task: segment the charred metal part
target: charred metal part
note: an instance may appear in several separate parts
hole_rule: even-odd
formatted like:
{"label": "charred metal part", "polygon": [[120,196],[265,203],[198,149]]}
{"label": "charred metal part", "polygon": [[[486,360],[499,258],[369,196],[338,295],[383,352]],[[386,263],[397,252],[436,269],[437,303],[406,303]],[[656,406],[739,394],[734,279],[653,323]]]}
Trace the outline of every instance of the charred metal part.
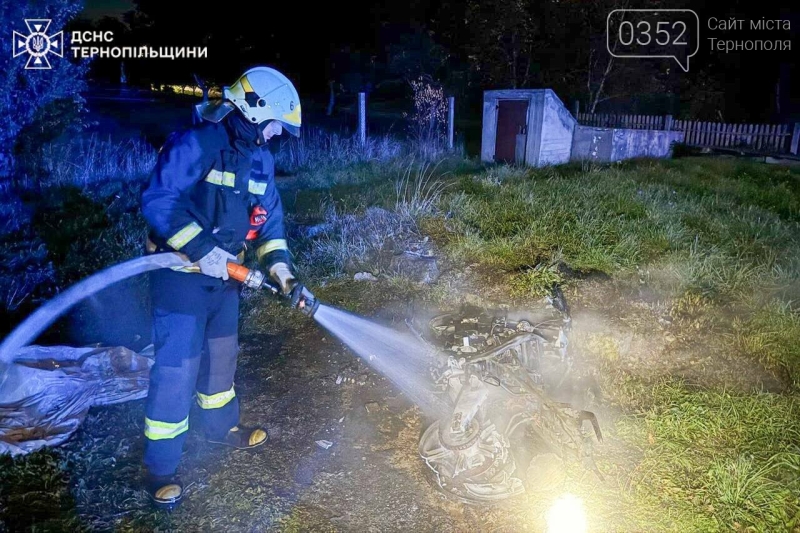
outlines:
{"label": "charred metal part", "polygon": [[[591,456],[592,436],[602,442],[602,434],[595,415],[566,403],[551,400],[548,391],[561,384],[573,363],[567,349],[571,320],[567,303],[559,288],[554,287],[549,316],[536,318],[529,316],[513,319],[503,312],[493,312],[470,306],[461,307],[460,312],[440,315],[429,321],[427,334],[423,334],[409,322],[409,327],[432,348],[432,376],[436,390],[449,401],[453,411],[429,426],[420,440],[419,453],[434,472],[440,488],[462,500],[469,502],[491,502],[546,488],[559,480],[564,471],[562,464],[568,461],[588,462],[596,472]],[[565,370],[564,376],[553,381],[552,374]]]}

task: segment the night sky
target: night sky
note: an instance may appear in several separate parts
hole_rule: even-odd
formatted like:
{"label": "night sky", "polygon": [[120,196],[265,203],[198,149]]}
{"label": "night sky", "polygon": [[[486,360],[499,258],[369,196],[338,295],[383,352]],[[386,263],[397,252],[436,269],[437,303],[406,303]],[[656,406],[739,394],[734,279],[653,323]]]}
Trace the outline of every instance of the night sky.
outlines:
{"label": "night sky", "polygon": [[132,1],[128,0],[86,0],[83,16],[92,19],[98,19],[104,16],[109,16],[116,17],[120,16],[125,12],[134,8]]}
{"label": "night sky", "polygon": [[[414,0],[397,3],[356,2],[319,4],[306,10],[297,2],[269,3],[240,3],[235,10],[216,5],[210,12],[197,3],[166,3],[161,0],[86,0],[84,16],[97,23],[104,17],[120,18],[138,4],[157,17],[150,34],[136,34],[129,43],[140,46],[144,40],[155,45],[207,46],[208,60],[178,61],[152,60],[132,61],[126,66],[130,80],[144,85],[152,82],[191,83],[193,72],[218,85],[232,83],[243,70],[259,64],[274,65],[288,75],[306,93],[324,101],[330,79],[354,87],[385,79],[386,65],[396,56],[398,47],[413,50],[414,39],[428,39],[444,46],[462,66],[469,61],[469,47],[480,31],[464,26],[464,3],[445,0]],[[742,111],[740,119],[772,120],[780,107],[781,117],[800,121],[800,71],[795,64],[800,40],[800,10],[793,6],[736,0],[724,3],[675,0],[661,6],[690,8],[698,12],[701,23],[701,50],[692,59],[690,73],[685,74],[672,62],[672,80],[686,81],[726,95],[728,115]],[[792,20],[791,32],[734,33],[712,32],[704,25],[711,16],[722,19],[731,16],[747,19],[780,18]],[[706,39],[712,36],[718,38],[779,38],[791,40],[792,51],[711,53]],[[579,70],[585,62],[576,60],[574,69],[566,52],[563,61],[547,51],[537,50],[542,72],[553,71],[552,62],[566,70]],[[108,58],[97,69],[100,78],[118,77],[119,65]],[[462,85],[477,103],[483,89],[493,89],[480,81]],[[555,18],[572,0],[540,4]],[[565,94],[572,87],[579,92],[584,84],[579,80],[573,84],[556,88],[560,96],[570,102],[573,95]],[[472,1],[472,6],[503,6],[498,0]],[[599,27],[593,31],[593,38],[604,38],[605,28]],[[426,54],[415,51],[422,62]],[[776,85],[780,84],[780,95],[776,97]],[[562,47],[560,40],[551,46]],[[774,104],[779,97],[783,105]]]}
{"label": "night sky", "polygon": [[[299,84],[325,93],[332,70],[346,68],[342,63],[336,64],[335,54],[356,52],[365,57],[386,53],[380,36],[390,33],[386,20],[402,20],[402,31],[409,31],[415,18],[424,18],[427,3],[410,3],[385,13],[381,7],[371,2],[352,2],[346,6],[339,4],[323,4],[314,8],[313,14],[297,9],[297,3],[242,3],[239,8],[227,11],[218,7],[209,12],[197,3],[182,3],[188,10],[175,1],[158,8],[168,15],[159,21],[162,25],[150,41],[153,45],[207,46],[209,59],[200,61],[128,61],[129,79],[141,79],[145,84],[162,78],[164,82],[189,81],[193,72],[219,83],[231,83],[243,70],[258,64],[270,64],[279,68]],[[105,17],[121,18],[136,7],[133,0],[86,0],[82,18],[96,23]],[[102,78],[119,71],[117,63],[109,60],[96,63]],[[120,32],[115,30],[115,44],[128,44],[119,37]],[[139,35],[129,44],[142,45],[144,39]],[[344,23],[338,22],[343,10],[347,12]],[[249,8],[254,11],[252,17],[242,16]],[[161,4],[144,0],[148,4]]]}

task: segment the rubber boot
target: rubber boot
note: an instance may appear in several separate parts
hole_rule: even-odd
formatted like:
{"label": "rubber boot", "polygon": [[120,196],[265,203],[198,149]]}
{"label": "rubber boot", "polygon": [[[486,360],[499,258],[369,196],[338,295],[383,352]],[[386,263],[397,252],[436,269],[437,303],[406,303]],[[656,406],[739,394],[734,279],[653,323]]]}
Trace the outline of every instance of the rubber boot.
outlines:
{"label": "rubber boot", "polygon": [[223,439],[213,439],[209,438],[207,442],[226,445],[238,449],[248,449],[263,445],[269,440],[268,434],[264,429],[245,426],[240,424],[230,430]]}
{"label": "rubber boot", "polygon": [[183,485],[180,479],[177,475],[165,476],[156,476],[147,474],[145,481],[145,488],[154,506],[158,509],[169,511],[173,510],[181,504],[183,497]]}

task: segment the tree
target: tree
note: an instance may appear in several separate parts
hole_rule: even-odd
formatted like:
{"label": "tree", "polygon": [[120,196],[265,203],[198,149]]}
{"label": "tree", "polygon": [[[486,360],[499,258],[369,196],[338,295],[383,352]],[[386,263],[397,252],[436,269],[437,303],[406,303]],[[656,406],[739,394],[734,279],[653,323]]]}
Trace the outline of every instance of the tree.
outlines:
{"label": "tree", "polygon": [[463,12],[465,31],[459,32],[473,72],[478,74],[484,86],[503,88],[547,87],[552,89],[566,101],[577,98],[587,102],[592,113],[603,102],[624,96],[645,92],[663,91],[662,63],[656,62],[618,60],[608,51],[606,41],[606,21],[611,10],[629,7],[656,7],[662,0],[651,0],[645,5],[642,0],[546,0],[539,2],[516,0],[509,2],[497,0],[469,0]]}
{"label": "tree", "polygon": [[525,87],[531,83],[533,73],[535,46],[540,28],[534,20],[531,13],[533,3],[522,0],[512,0],[508,1],[492,0],[486,1],[472,0],[466,4],[464,19],[467,29],[467,34],[473,36],[467,44],[467,54],[475,69],[481,73],[484,82],[491,86],[501,86],[514,88]]}
{"label": "tree", "polygon": [[398,40],[388,46],[388,71],[390,75],[398,78],[408,85],[420,77],[433,78],[441,78],[449,58],[449,53],[444,47],[434,41],[432,31],[427,32],[422,29],[416,31],[401,34]]}
{"label": "tree", "polygon": [[4,121],[4,127],[0,129],[0,179],[9,179],[16,172],[19,153],[19,140],[25,132],[38,131],[48,137],[54,137],[67,128],[76,125],[85,102],[81,94],[85,87],[85,76],[89,66],[89,61],[76,62],[69,57],[67,23],[78,15],[83,7],[79,0],[43,0],[24,2],[13,0],[0,0],[0,20],[5,21],[4,27],[9,33],[13,30],[25,35],[29,32],[24,19],[50,19],[51,23],[47,30],[49,35],[54,35],[59,31],[64,31],[64,57],[48,54],[50,69],[25,69],[28,53],[13,58],[13,44],[11,39],[3,39],[0,54],[0,113]]}
{"label": "tree", "polygon": [[[608,14],[614,10],[633,8],[655,8],[662,7],[663,1],[649,0],[647,4],[638,3],[634,4],[634,0],[596,0],[573,5],[575,9],[574,15],[583,27],[582,33],[585,37],[584,46],[579,55],[586,67],[578,70],[585,81],[585,99],[588,103],[588,113],[595,113],[599,104],[609,100],[627,97],[642,93],[658,93],[667,90],[666,78],[669,73],[669,66],[673,61],[619,59],[610,52],[618,53],[618,39],[607,39],[606,31],[617,32],[617,27],[606,28]],[[611,48],[609,52],[609,41]]]}

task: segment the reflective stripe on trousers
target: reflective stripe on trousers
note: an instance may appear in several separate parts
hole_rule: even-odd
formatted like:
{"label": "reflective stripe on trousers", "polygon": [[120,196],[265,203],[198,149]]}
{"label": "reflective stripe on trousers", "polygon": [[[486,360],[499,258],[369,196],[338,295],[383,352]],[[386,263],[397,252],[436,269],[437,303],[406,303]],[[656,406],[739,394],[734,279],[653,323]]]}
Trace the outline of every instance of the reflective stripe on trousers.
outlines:
{"label": "reflective stripe on trousers", "polygon": [[177,470],[189,426],[188,418],[193,404],[198,404],[199,421],[206,437],[221,438],[239,421],[239,405],[233,382],[238,352],[238,322],[239,288],[236,282],[225,282],[201,275],[164,269],[151,273],[151,294],[153,305],[153,339],[155,351],[155,362],[151,370],[149,390],[146,404],[144,464],[154,475],[170,475]]}

